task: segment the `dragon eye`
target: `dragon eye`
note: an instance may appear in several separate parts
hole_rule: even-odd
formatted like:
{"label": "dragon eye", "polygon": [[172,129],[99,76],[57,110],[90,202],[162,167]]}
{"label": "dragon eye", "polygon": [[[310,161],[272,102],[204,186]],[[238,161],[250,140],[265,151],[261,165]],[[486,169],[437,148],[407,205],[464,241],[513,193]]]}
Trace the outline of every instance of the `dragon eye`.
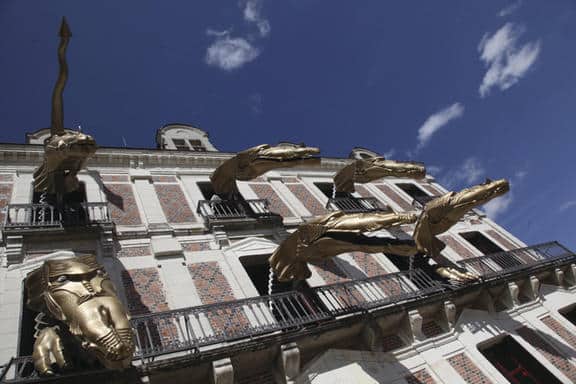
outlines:
{"label": "dragon eye", "polygon": [[67,281],[68,279],[66,275],[62,275],[57,278],[57,282],[62,283]]}

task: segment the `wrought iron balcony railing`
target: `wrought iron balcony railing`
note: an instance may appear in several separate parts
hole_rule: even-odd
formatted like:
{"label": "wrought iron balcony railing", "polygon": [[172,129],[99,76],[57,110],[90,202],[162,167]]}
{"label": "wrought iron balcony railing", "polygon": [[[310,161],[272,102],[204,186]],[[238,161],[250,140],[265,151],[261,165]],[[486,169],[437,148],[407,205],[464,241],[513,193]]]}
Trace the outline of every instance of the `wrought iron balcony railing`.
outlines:
{"label": "wrought iron balcony railing", "polygon": [[573,259],[575,255],[571,251],[557,242],[549,242],[541,244],[523,248],[508,251],[504,251],[487,255],[468,259],[460,261],[459,265],[479,274],[485,279],[504,276],[513,273],[535,267],[543,267],[549,264],[557,263],[565,259]]}
{"label": "wrought iron balcony railing", "polygon": [[199,201],[197,211],[205,220],[209,226],[216,223],[222,223],[228,221],[234,221],[250,219],[258,219],[276,217],[277,215],[271,212],[269,208],[269,203],[267,199],[256,199],[252,200],[205,200]]}
{"label": "wrought iron balcony railing", "polygon": [[381,203],[378,199],[371,197],[366,198],[344,197],[337,197],[335,198],[330,198],[326,206],[327,209],[333,211],[342,211],[348,213],[357,213],[381,211],[384,212],[392,210],[389,207]]}
{"label": "wrought iron balcony railing", "polygon": [[137,352],[135,356],[139,358],[145,358],[182,351],[189,351],[198,352],[199,347],[246,338],[250,338],[260,334],[303,327],[308,324],[328,319],[330,315],[322,310],[311,300],[299,292],[288,292],[279,294],[244,299],[138,316],[132,318],[131,323],[136,335]]}
{"label": "wrought iron balcony railing", "polygon": [[61,227],[69,225],[80,226],[86,226],[112,224],[108,203],[104,202],[90,202],[88,203],[81,203],[72,207],[68,207],[63,211],[57,210],[54,206],[47,204],[9,204],[7,208],[7,212],[4,225],[4,229],[31,229]]}
{"label": "wrought iron balcony railing", "polygon": [[[354,315],[364,315],[367,311],[392,309],[398,304],[425,302],[436,295],[458,294],[459,289],[467,289],[466,285],[450,287],[435,280],[422,270],[410,270],[312,288],[307,294],[295,291],[271,295],[136,316],[130,320],[135,334],[137,348],[134,359],[147,363],[162,355],[191,352],[196,356],[231,347],[230,341],[240,345],[252,342],[255,337],[262,337],[261,341],[268,337],[289,336],[297,332],[310,331],[325,324],[331,324]],[[518,276],[526,275],[534,270],[576,262],[576,255],[556,241],[529,247],[463,260],[459,264],[482,275],[483,279],[471,284],[481,286],[487,282],[502,281]],[[11,360],[0,372],[0,383],[31,382],[36,377],[32,367],[31,357],[19,357]]]}

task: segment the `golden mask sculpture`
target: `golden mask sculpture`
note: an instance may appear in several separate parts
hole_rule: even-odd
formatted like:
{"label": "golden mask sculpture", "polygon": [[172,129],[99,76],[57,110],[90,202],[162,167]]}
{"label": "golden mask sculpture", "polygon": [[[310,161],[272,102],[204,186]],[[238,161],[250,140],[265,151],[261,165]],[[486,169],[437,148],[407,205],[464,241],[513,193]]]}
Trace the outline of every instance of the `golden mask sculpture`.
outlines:
{"label": "golden mask sculpture", "polygon": [[106,367],[112,369],[121,369],[129,366],[134,352],[133,334],[127,313],[116,293],[113,285],[103,267],[97,263],[95,255],[88,255],[66,259],[45,261],[41,267],[29,273],[25,281],[28,297],[27,306],[34,311],[42,313],[46,327],[38,331],[33,349],[33,359],[36,370],[42,375],[53,375],[52,363],[55,362],[62,370],[72,365],[71,355],[65,351],[64,345],[74,343],[102,363]]}
{"label": "golden mask sculpture", "polygon": [[65,55],[71,32],[65,19],[63,19],[60,31],[61,40],[58,50],[58,57],[60,68],[59,75],[53,93],[52,102],[51,135],[45,142],[45,151],[43,163],[34,173],[34,191],[39,192],[45,192],[53,194],[61,194],[73,191],[78,188],[77,174],[84,166],[89,157],[93,155],[97,148],[96,142],[91,136],[78,132],[73,132],[64,130],[63,111],[63,93],[68,75],[68,68]]}
{"label": "golden mask sculpture", "polygon": [[[438,263],[435,267],[436,273],[448,279],[463,282],[477,279],[476,275],[461,270],[454,266],[447,266],[440,256],[440,251],[446,246],[435,236],[446,231],[460,220],[469,210],[477,207],[505,193],[510,189],[507,180],[487,181],[486,183],[465,189],[459,192],[450,192],[427,203],[419,217],[412,213],[402,214],[386,214],[378,212],[351,214],[336,212],[324,216],[302,225],[283,242],[272,255],[269,260],[271,266],[280,281],[299,280],[309,278],[311,274],[307,262],[335,256],[342,253],[357,251],[372,253],[382,252],[405,256],[424,255],[433,259]],[[389,237],[367,236],[363,234],[391,227],[416,222],[413,239],[402,240]]]}
{"label": "golden mask sculpture", "polygon": [[367,159],[359,159],[341,169],[334,177],[334,185],[336,193],[353,193],[355,190],[354,183],[367,183],[385,177],[396,177],[418,179],[424,178],[426,174],[426,170],[423,164],[414,162],[403,162],[391,160],[387,160],[382,157],[375,157]]}
{"label": "golden mask sculpture", "polygon": [[238,192],[236,182],[236,180],[245,181],[251,180],[271,170],[282,168],[294,167],[299,165],[314,166],[320,164],[320,158],[312,156],[319,154],[319,149],[314,147],[308,147],[303,144],[298,145],[289,143],[282,143],[276,146],[271,146],[267,144],[263,144],[240,152],[232,158],[227,160],[216,169],[211,176],[212,185],[215,193],[221,197],[227,198],[237,196]]}

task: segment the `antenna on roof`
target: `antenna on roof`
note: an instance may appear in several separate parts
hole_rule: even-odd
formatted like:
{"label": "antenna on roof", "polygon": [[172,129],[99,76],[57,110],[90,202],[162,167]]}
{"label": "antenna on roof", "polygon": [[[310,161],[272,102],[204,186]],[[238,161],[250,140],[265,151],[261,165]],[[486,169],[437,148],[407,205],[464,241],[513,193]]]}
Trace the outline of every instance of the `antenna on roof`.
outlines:
{"label": "antenna on roof", "polygon": [[127,143],[125,138],[126,137],[122,136],[123,144],[125,148],[127,147]]}

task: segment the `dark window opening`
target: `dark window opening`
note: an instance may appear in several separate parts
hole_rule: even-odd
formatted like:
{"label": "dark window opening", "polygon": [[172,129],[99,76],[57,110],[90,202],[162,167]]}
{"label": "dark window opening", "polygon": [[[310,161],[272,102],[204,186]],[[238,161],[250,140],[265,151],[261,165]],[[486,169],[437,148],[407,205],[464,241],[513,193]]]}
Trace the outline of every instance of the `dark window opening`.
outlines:
{"label": "dark window opening", "polygon": [[485,348],[479,349],[480,351],[493,366],[497,368],[500,372],[510,383],[517,384],[551,384],[560,383],[560,381],[540,364],[540,362],[529,353],[510,336],[506,336],[498,343]]}
{"label": "dark window opening", "polygon": [[[260,295],[264,296],[268,295],[269,284],[270,268],[268,261],[268,256],[248,256],[240,258],[240,260],[250,279]],[[294,290],[294,282],[279,282],[274,275],[272,285],[272,293],[288,292]]]}
{"label": "dark window opening", "polygon": [[414,199],[418,201],[422,200],[426,200],[432,197],[416,185],[412,183],[399,183],[395,185],[398,187],[407,194]]}
{"label": "dark window opening", "polygon": [[213,187],[211,183],[212,182],[198,182],[197,185],[205,199],[210,200],[215,194]]}
{"label": "dark window opening", "polygon": [[505,251],[492,241],[485,236],[481,232],[475,231],[471,232],[467,232],[459,233],[460,236],[470,243],[481,252],[486,255],[493,253]]}
{"label": "dark window opening", "polygon": [[22,304],[22,311],[20,315],[19,341],[18,350],[18,356],[28,356],[32,355],[33,350],[35,327],[36,324],[35,319],[38,314],[38,312],[33,311],[26,306],[28,297],[26,287],[23,287]]}
{"label": "dark window opening", "polygon": [[174,139],[172,140],[177,150],[182,151],[189,151],[190,149],[186,143],[187,142],[183,139]]}
{"label": "dark window opening", "polygon": [[316,182],[318,183],[314,183],[314,184],[325,196],[329,198],[333,198],[334,188],[333,183],[327,182]]}
{"label": "dark window opening", "polygon": [[573,324],[576,325],[576,306],[571,306],[573,307],[568,307],[567,309],[563,309],[559,311],[563,316]]}
{"label": "dark window opening", "polygon": [[[460,233],[458,234],[485,255],[489,255],[503,252],[504,250],[480,232],[476,231],[466,232]],[[511,254],[500,254],[490,258],[494,262],[504,269],[520,265],[523,264]]]}
{"label": "dark window opening", "polygon": [[56,195],[42,192],[33,192],[33,204],[47,204],[54,209],[48,207],[43,209],[39,208],[34,210],[35,219],[37,223],[42,222],[46,223],[50,222],[54,223],[59,221],[70,224],[77,224],[85,222],[88,218],[85,202],[87,203],[85,183],[80,182],[78,188],[74,191],[64,194],[62,202],[61,212],[56,212],[57,200]]}
{"label": "dark window opening", "polygon": [[197,140],[189,139],[188,142],[193,151],[201,151],[205,152],[206,150],[201,141],[199,140]]}

